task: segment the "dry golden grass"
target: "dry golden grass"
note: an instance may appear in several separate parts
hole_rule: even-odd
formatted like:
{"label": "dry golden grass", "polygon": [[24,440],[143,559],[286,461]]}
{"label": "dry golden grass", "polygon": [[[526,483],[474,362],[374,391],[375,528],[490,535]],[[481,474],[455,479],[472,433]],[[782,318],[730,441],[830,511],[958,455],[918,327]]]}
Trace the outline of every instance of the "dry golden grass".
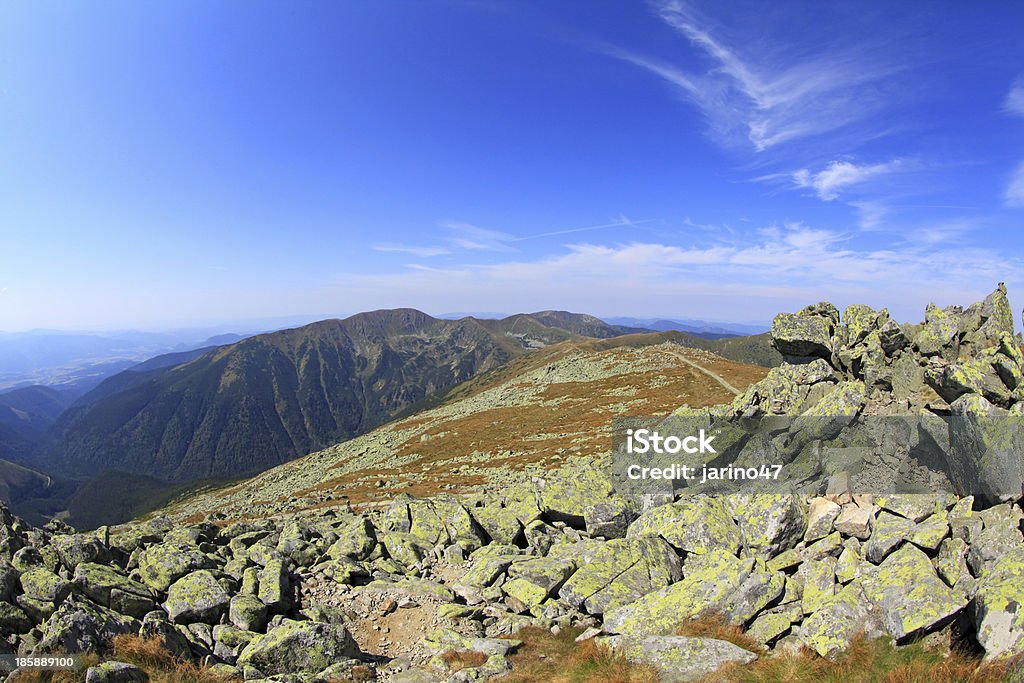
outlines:
{"label": "dry golden grass", "polygon": [[106,661],[116,660],[136,665],[149,675],[151,683],[231,683],[240,679],[213,673],[207,668],[180,659],[164,648],[162,638],[143,639],[137,636],[123,635],[114,638],[112,642],[113,655],[104,658],[94,654],[87,654],[80,656],[84,667],[76,671],[19,671],[8,679],[12,683],[84,683],[87,667]]}
{"label": "dry golden grass", "polygon": [[750,665],[727,665],[707,679],[714,683],[774,683],[781,681],[796,683],[1002,683],[1008,680],[1008,667],[1006,663],[983,664],[976,658],[959,651],[948,653],[928,649],[918,643],[898,648],[882,638],[870,640],[859,635],[850,647],[833,661],[820,657],[815,653],[806,649],[794,654],[767,656]]}
{"label": "dry golden grass", "polygon": [[469,650],[451,650],[442,654],[441,657],[446,663],[452,672],[456,672],[463,669],[480,667],[484,665],[488,658],[486,654],[480,652]]}
{"label": "dry golden grass", "polygon": [[692,619],[685,622],[676,630],[676,635],[694,637],[711,638],[730,642],[742,648],[760,655],[764,653],[764,648],[757,640],[746,634],[741,627],[728,623],[724,617],[717,613],[708,613],[698,618]]}
{"label": "dry golden grass", "polygon": [[[1010,680],[1009,671],[1020,663],[1001,662],[984,664],[977,658],[962,651],[949,653],[927,648],[920,644],[897,647],[883,639],[856,638],[849,649],[834,660],[826,659],[807,649],[791,654],[771,655],[736,627],[726,623],[718,615],[707,615],[683,625],[678,631],[679,635],[723,639],[758,653],[761,658],[751,665],[727,665],[702,680],[710,683],[1005,683]],[[573,641],[579,630],[567,630],[556,636],[543,629],[525,628],[514,636],[525,643],[511,659],[514,671],[499,679],[502,683],[656,683],[660,680],[658,672],[649,666],[633,664],[591,641],[577,644]]]}
{"label": "dry golden grass", "polygon": [[632,664],[590,640],[578,645],[574,640],[581,630],[568,629],[555,636],[545,629],[530,627],[517,631],[514,637],[524,643],[510,658],[513,668],[512,672],[496,679],[502,683],[657,683],[661,680],[652,667]]}

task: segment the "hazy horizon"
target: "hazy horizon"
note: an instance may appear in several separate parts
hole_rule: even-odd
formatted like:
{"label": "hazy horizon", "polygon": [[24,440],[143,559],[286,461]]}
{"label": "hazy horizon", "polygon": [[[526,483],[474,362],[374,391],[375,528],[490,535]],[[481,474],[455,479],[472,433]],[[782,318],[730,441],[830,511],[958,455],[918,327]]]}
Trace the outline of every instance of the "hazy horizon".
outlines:
{"label": "hazy horizon", "polygon": [[1024,6],[1015,3],[907,5],[734,2],[729,4],[668,0],[610,5],[582,2],[280,3],[139,3],[119,0],[99,4],[5,3],[0,10],[0,329],[174,329],[268,318],[301,319],[297,311],[360,311],[408,306],[429,312],[557,309],[598,315],[758,322],[820,300],[885,307],[899,320],[920,321],[926,303],[970,305],[1005,280],[1014,301],[1023,287],[1024,177]]}

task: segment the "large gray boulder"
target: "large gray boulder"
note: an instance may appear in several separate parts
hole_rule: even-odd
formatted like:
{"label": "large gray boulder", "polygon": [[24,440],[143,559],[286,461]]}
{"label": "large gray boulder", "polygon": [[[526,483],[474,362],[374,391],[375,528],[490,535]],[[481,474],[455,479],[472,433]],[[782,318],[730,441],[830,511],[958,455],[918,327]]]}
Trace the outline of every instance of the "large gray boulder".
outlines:
{"label": "large gray boulder", "polygon": [[874,605],[880,615],[882,625],[888,633],[899,641],[933,630],[943,625],[967,606],[968,600],[964,595],[948,587],[937,575],[928,555],[914,545],[909,544],[903,546],[884,560],[874,575],[864,579],[863,590],[865,598]]}
{"label": "large gray boulder", "polygon": [[662,683],[682,683],[701,680],[725,665],[732,663],[743,665],[750,664],[758,658],[756,654],[727,641],[710,638],[679,636],[648,636],[640,638],[614,636],[603,640],[609,648],[633,662],[650,665],[658,671]]}
{"label": "large gray boulder", "polygon": [[97,605],[87,600],[73,597],[64,602],[41,628],[41,638],[34,651],[38,653],[60,653],[103,652],[108,648],[113,637],[123,634],[138,634],[141,625],[138,620]]}
{"label": "large gray boulder", "polygon": [[189,624],[197,622],[216,625],[229,606],[230,597],[212,573],[205,570],[200,570],[181,578],[170,587],[165,607],[172,621],[179,624]]}
{"label": "large gray boulder", "polygon": [[660,536],[677,549],[688,553],[703,554],[715,549],[723,549],[735,555],[741,546],[743,539],[740,528],[734,520],[724,499],[710,496],[689,496],[673,504],[655,507],[641,515],[628,529],[627,538],[639,538],[645,536]]}
{"label": "large gray boulder", "polygon": [[341,658],[356,658],[360,656],[359,648],[344,625],[313,622],[286,621],[268,633],[253,640],[241,653],[238,659],[239,667],[251,666],[268,675],[282,674],[319,673]]}
{"label": "large gray boulder", "polygon": [[588,613],[599,615],[631,602],[649,593],[667,587],[681,578],[680,560],[670,545],[660,538],[654,536],[630,539],[615,539],[604,544],[561,588],[558,595],[569,604]]}
{"label": "large gray boulder", "polygon": [[154,608],[157,594],[147,586],[130,578],[111,566],[92,563],[81,563],[75,569],[74,584],[77,589],[97,603],[122,613],[141,618]]}
{"label": "large gray boulder", "polygon": [[699,614],[715,611],[719,613],[751,573],[754,563],[752,558],[740,559],[721,549],[715,549],[702,556],[691,556],[684,567],[684,579],[661,590],[650,593],[632,602],[616,608],[605,614],[604,627],[607,632],[633,636],[666,635],[671,633],[684,621]]}
{"label": "large gray boulder", "polygon": [[830,358],[832,354],[832,336],[839,322],[839,311],[829,302],[822,302],[807,307],[794,314],[780,313],[773,320],[771,330],[772,345],[784,356]]}
{"label": "large gray boulder", "polygon": [[197,548],[188,545],[160,544],[147,547],[139,556],[139,574],[146,585],[158,591],[167,591],[174,582],[193,571],[213,568],[214,564],[213,560]]}
{"label": "large gray boulder", "polygon": [[1009,550],[991,565],[981,579],[972,604],[974,619],[977,626],[977,639],[985,650],[986,659],[1002,658],[1021,654],[1024,650],[1024,556],[1024,546],[1018,546]]}

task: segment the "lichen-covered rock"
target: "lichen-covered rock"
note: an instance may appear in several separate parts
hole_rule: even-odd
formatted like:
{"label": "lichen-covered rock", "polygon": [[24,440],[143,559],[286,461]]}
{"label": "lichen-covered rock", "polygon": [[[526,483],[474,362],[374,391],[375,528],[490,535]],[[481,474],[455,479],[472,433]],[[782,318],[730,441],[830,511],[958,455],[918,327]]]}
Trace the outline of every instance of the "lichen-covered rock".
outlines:
{"label": "lichen-covered rock", "polygon": [[131,617],[120,614],[110,609],[96,605],[88,600],[72,597],[65,601],[41,628],[41,638],[33,651],[37,653],[59,653],[104,652],[109,646],[111,639],[117,635],[138,633],[141,625],[139,621]]}
{"label": "lichen-covered rock", "polygon": [[201,570],[192,573],[178,580],[170,587],[165,607],[172,621],[179,624],[188,624],[198,622],[210,624],[217,623],[226,610],[230,601],[230,597],[213,574],[205,570]]}
{"label": "lichen-covered rock", "polygon": [[515,544],[521,536],[523,527],[517,516],[510,508],[490,506],[471,508],[470,512],[479,525],[490,538],[492,542],[503,544]]}
{"label": "lichen-covered rock", "polygon": [[863,587],[865,598],[875,606],[881,616],[881,623],[889,634],[899,640],[925,632],[942,624],[965,607],[968,601],[966,597],[948,587],[937,576],[929,558],[923,551],[912,545],[905,545],[884,560],[874,575],[864,580]]}
{"label": "lichen-covered rock", "polygon": [[584,521],[587,532],[593,537],[603,537],[608,539],[621,538],[625,537],[630,523],[636,519],[637,515],[630,503],[621,496],[612,496],[608,499],[596,501],[591,505],[584,508]]}
{"label": "lichen-covered rock", "polygon": [[432,546],[421,538],[408,533],[400,532],[377,532],[377,538],[387,551],[388,556],[407,568],[411,568],[431,557]]}
{"label": "lichen-covered rock", "polygon": [[74,570],[77,565],[82,562],[105,563],[110,562],[110,551],[95,536],[84,534],[74,534],[72,535],[59,535],[52,538],[51,543],[59,556],[62,564],[70,570]]}
{"label": "lichen-covered rock", "polygon": [[1024,489],[1024,432],[1019,419],[1007,417],[983,397],[976,394],[966,394],[950,404],[954,416],[950,424],[950,449],[947,463],[950,479],[960,492],[968,492],[989,500],[998,500],[1006,498],[1020,498]]}
{"label": "lichen-covered rock", "polygon": [[764,493],[762,494],[735,494],[727,497],[726,502],[740,530],[743,548],[751,555],[770,558],[784,550],[794,546],[804,534],[806,527],[805,506],[800,496]]}
{"label": "lichen-covered rock", "polygon": [[1010,657],[1024,652],[1024,554],[1024,546],[1017,545],[994,561],[980,581],[972,604],[974,619],[977,625],[977,639],[985,650],[987,659]]}
{"label": "lichen-covered rock", "polygon": [[1004,516],[993,514],[991,509],[984,519],[984,529],[971,537],[969,550],[967,556],[968,563],[976,576],[983,577],[992,563],[1024,544],[1024,538],[1020,529],[1020,521],[1009,515]]}
{"label": "lichen-covered rock", "polygon": [[375,580],[364,586],[360,586],[357,591],[369,594],[382,593],[407,597],[415,599],[427,599],[444,602],[450,602],[454,600],[454,594],[451,589],[437,582],[425,579],[411,578],[403,578],[397,581],[392,582],[381,580]]}
{"label": "lichen-covered rock", "polygon": [[166,591],[177,580],[193,571],[213,568],[214,562],[206,555],[194,547],[160,544],[147,547],[139,556],[139,574],[143,582],[151,588],[160,591]]}
{"label": "lichen-covered rock", "polygon": [[[0,558],[0,600],[9,601],[13,599],[20,582],[20,577],[18,573],[28,571],[35,568],[42,568],[55,569],[55,566],[47,567],[42,561],[41,555],[39,563],[27,563],[23,566],[9,562],[5,558]],[[19,558],[18,553],[23,553],[21,549],[15,554],[13,562]],[[24,553],[20,557],[25,557]]]}
{"label": "lichen-covered rock", "polygon": [[967,543],[961,538],[947,538],[940,544],[934,563],[937,573],[944,582],[951,587],[958,589],[965,593],[973,593],[973,578],[970,573],[966,559],[968,548]]}
{"label": "lichen-covered rock", "polygon": [[1013,390],[1022,383],[1020,366],[1015,362],[994,349],[988,349],[972,359],[947,365],[939,369],[931,369],[926,372],[926,381],[942,398],[951,404],[965,394],[977,394],[996,405],[1006,408],[1014,399]]}
{"label": "lichen-covered rock", "polygon": [[408,504],[410,519],[410,534],[415,537],[421,539],[430,545],[447,545],[452,543],[461,542],[471,551],[483,545],[483,539],[475,522],[467,510],[455,499],[443,497],[431,500],[414,500]]}
{"label": "lichen-covered rock", "polygon": [[522,644],[521,640],[501,638],[485,638],[465,636],[451,629],[441,628],[433,631],[425,637],[422,643],[423,647],[429,651],[437,653],[449,650],[460,650],[478,652],[490,656],[499,655],[503,656],[512,652]]}
{"label": "lichen-covered rock", "polygon": [[58,603],[64,600],[70,592],[71,584],[52,572],[39,568],[21,574],[20,581],[24,594],[33,599],[53,603]]}
{"label": "lichen-covered rock", "polygon": [[942,511],[934,514],[915,525],[906,536],[907,540],[925,550],[934,551],[949,534],[948,518],[946,512]]}
{"label": "lichen-covered rock", "polygon": [[582,528],[585,524],[586,509],[596,501],[608,499],[613,493],[613,486],[610,477],[600,468],[583,468],[570,474],[553,477],[544,481],[539,497],[540,508],[546,518],[552,521],[561,521]]}
{"label": "lichen-covered rock", "polygon": [[657,670],[663,683],[681,683],[701,680],[727,663],[749,664],[757,659],[757,655],[730,642],[711,638],[679,636],[655,636],[637,638],[617,636],[603,639],[603,643],[615,652],[633,662],[650,665]]}
{"label": "lichen-covered rock", "polygon": [[724,549],[733,555],[738,552],[743,540],[740,529],[733,519],[723,499],[708,496],[685,497],[676,503],[656,507],[644,513],[629,527],[626,538],[637,538],[652,535],[659,535],[676,548],[690,553],[703,554],[715,549]]}
{"label": "lichen-covered rock", "polygon": [[546,557],[544,558],[528,558],[518,559],[509,566],[507,572],[510,579],[522,579],[542,588],[546,596],[556,593],[566,580],[572,575],[576,568],[572,561],[563,559]]}
{"label": "lichen-covered rock", "polygon": [[7,636],[26,633],[31,629],[33,625],[32,621],[22,608],[17,605],[4,602],[0,602],[0,635]]}
{"label": "lichen-covered rock", "polygon": [[270,560],[260,572],[259,577],[259,585],[257,596],[267,607],[270,613],[285,613],[292,604],[291,581],[287,566],[282,560]]}
{"label": "lichen-covered rock", "polygon": [[867,391],[864,381],[858,380],[839,382],[832,387],[816,402],[803,411],[803,417],[847,417],[857,415],[865,407]]}
{"label": "lichen-covered rock", "polygon": [[973,304],[961,315],[959,327],[963,345],[978,348],[986,348],[997,344],[1004,335],[1012,336],[1014,332],[1013,314],[1009,304],[1005,285],[1001,282],[995,291],[990,294],[984,301]]}
{"label": "lichen-covered rock", "polygon": [[335,559],[342,557],[347,557],[357,560],[366,559],[372,552],[376,544],[376,540],[372,524],[366,518],[357,518],[337,529],[338,538],[330,547],[327,552],[328,556]]}
{"label": "lichen-covered rock", "polygon": [[786,576],[780,572],[773,572],[769,573],[756,571],[750,574],[736,589],[734,593],[727,599],[721,609],[722,613],[730,623],[742,626],[750,622],[767,606],[773,603],[783,595],[786,584]]}
{"label": "lichen-covered rock", "polygon": [[324,670],[340,658],[356,658],[360,656],[359,648],[344,625],[313,622],[301,622],[286,620],[279,626],[252,641],[241,653],[238,659],[238,666],[251,666],[268,675],[308,673],[314,674]]}
{"label": "lichen-covered rock", "polygon": [[698,614],[719,610],[750,574],[754,563],[754,559],[741,559],[721,549],[714,549],[704,555],[688,558],[683,579],[664,589],[646,595],[637,600],[617,608],[605,614],[604,628],[607,632],[631,635],[662,635],[671,633],[685,620]]}
{"label": "lichen-covered rock", "polygon": [[230,599],[228,614],[229,621],[238,628],[247,631],[261,631],[266,624],[267,608],[258,598],[250,595],[236,595]]}
{"label": "lichen-covered rock", "polygon": [[155,592],[142,583],[133,580],[111,566],[92,563],[81,563],[75,569],[74,586],[98,604],[110,607],[119,612],[140,618],[153,609],[157,596]]}
{"label": "lichen-covered rock", "polygon": [[930,304],[926,307],[925,316],[925,321],[914,337],[913,342],[919,353],[924,356],[935,356],[940,355],[947,358],[955,358],[959,349],[958,338],[958,321],[955,315],[934,305]]}
{"label": "lichen-covered rock", "polygon": [[853,582],[846,586],[818,607],[819,608],[802,622],[798,636],[799,640],[820,655],[830,657],[848,648],[856,635],[865,631],[872,632],[869,606],[861,590],[860,582]]}
{"label": "lichen-covered rock", "polygon": [[170,622],[164,609],[160,609],[149,612],[143,617],[141,626],[138,632],[139,636],[145,639],[159,638],[163,643],[163,647],[179,658],[187,660],[191,655],[189,640],[184,636],[181,630]]}
{"label": "lichen-covered rock", "polygon": [[772,345],[784,356],[831,358],[832,352],[832,337],[839,320],[838,310],[827,301],[807,307],[796,314],[782,313],[776,315],[772,322],[771,333]]}
{"label": "lichen-covered rock", "polygon": [[[750,386],[729,405],[729,413],[741,416],[777,415],[800,414],[828,392],[828,388],[839,380],[835,371],[826,361],[819,358],[809,363],[795,364],[785,364],[771,369],[764,379]],[[818,385],[822,387],[817,397],[811,397],[812,390],[817,390]]]}
{"label": "lichen-covered rock", "polygon": [[680,579],[681,571],[679,558],[668,543],[657,537],[636,538],[612,540],[603,545],[561,588],[558,595],[569,604],[590,614],[601,614],[627,604],[647,594],[668,586]]}
{"label": "lichen-covered rock", "polygon": [[492,585],[497,578],[507,569],[517,556],[513,554],[505,555],[497,555],[476,553],[472,558],[473,562],[461,581],[465,585],[482,588]]}
{"label": "lichen-covered rock", "polygon": [[866,559],[875,564],[879,564],[894,550],[901,544],[914,527],[914,523],[910,520],[882,510],[875,519],[873,530],[864,547],[864,555]]}
{"label": "lichen-covered rock", "polygon": [[835,574],[837,559],[832,556],[817,560],[810,560],[801,565],[798,571],[798,575],[803,584],[802,601],[803,610],[806,615],[817,611],[831,600],[836,592],[836,578]]}
{"label": "lichen-covered rock", "polygon": [[875,497],[874,503],[882,509],[911,520],[916,523],[924,520],[934,514],[945,510],[946,506],[955,503],[955,498],[945,493],[937,494],[887,494]]}

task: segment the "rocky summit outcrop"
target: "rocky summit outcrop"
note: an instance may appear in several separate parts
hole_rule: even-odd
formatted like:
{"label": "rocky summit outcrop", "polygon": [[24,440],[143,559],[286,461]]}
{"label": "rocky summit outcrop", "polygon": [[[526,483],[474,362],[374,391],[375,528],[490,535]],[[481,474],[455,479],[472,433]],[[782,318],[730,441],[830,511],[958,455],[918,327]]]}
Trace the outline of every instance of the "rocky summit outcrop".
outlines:
{"label": "rocky summit outcrop", "polygon": [[[628,497],[615,491],[608,463],[588,457],[569,461],[561,469],[488,493],[420,499],[405,495],[359,513],[335,508],[308,509],[297,515],[231,519],[215,512],[202,521],[161,517],[83,535],[56,521],[38,530],[0,509],[0,650],[22,653],[103,651],[119,633],[161,638],[169,650],[243,680],[312,682],[339,679],[395,681],[481,681],[509,671],[523,626],[580,630],[621,655],[659,669],[663,681],[696,681],[726,663],[743,663],[805,646],[823,656],[834,656],[861,634],[907,643],[923,639],[943,647],[974,646],[990,660],[1024,654],[1024,511],[1020,495],[990,499],[947,492],[858,491],[846,471],[834,471],[817,489],[706,495],[682,489],[673,496]],[[922,326],[897,325],[883,312],[820,304],[775,321],[776,346],[789,360],[728,404],[707,412],[716,416],[897,414],[901,409],[942,415],[1019,415],[1014,372],[1020,370],[1018,346],[1001,289],[968,310],[930,308]],[[712,615],[742,629],[761,646],[755,650],[711,637],[692,637],[681,630],[687,621]],[[944,376],[986,364],[963,394],[948,394]],[[994,377],[1009,393],[997,401]]]}
{"label": "rocky summit outcrop", "polygon": [[946,408],[964,395],[975,394],[1004,409],[1024,400],[1024,377],[1021,373],[1022,357],[1005,286],[1001,284],[989,297],[964,309],[957,305],[942,309],[930,304],[920,325],[901,324],[891,319],[887,309],[878,311],[861,304],[850,305],[841,313],[828,301],[810,305],[796,313],[777,314],[772,324],[772,344],[786,360],[762,386],[753,387],[730,406],[736,414],[799,414],[816,409],[818,413],[866,410],[894,414],[921,409]]}
{"label": "rocky summit outcrop", "polygon": [[[705,416],[713,426],[732,431],[721,459],[740,465],[762,464],[765,460],[784,466],[788,482],[801,492],[813,494],[842,489],[876,492],[945,491],[963,496],[974,495],[987,503],[1024,496],[1024,432],[1017,417],[1024,415],[1024,357],[1021,337],[1015,332],[1005,287],[1001,284],[991,295],[967,308],[928,306],[921,324],[897,324],[885,309],[878,311],[864,305],[850,305],[841,313],[830,302],[815,303],[797,312],[778,314],[772,325],[772,343],[786,360],[728,404],[697,410],[684,407],[675,413],[680,418]],[[770,426],[756,437],[736,429],[739,423]]]}

